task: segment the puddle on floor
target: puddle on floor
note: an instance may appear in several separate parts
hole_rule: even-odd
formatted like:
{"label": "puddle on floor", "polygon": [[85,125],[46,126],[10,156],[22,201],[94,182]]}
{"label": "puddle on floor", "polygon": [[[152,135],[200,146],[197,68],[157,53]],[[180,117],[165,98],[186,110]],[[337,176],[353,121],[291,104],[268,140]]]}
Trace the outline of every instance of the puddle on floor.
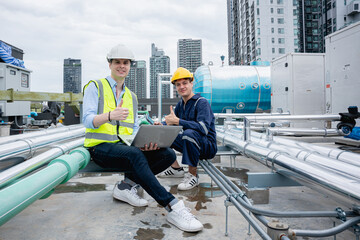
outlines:
{"label": "puddle on floor", "polygon": [[200,209],[206,209],[207,207],[203,205],[204,203],[213,201],[211,199],[211,198],[223,196],[223,192],[217,187],[211,186],[210,183],[200,183],[200,185],[190,190],[184,191],[178,191],[177,186],[178,185],[175,185],[171,186],[170,191],[173,195],[177,194],[179,195],[187,198],[186,200],[190,202],[196,202],[196,204],[195,208],[198,212]]}
{"label": "puddle on floor", "polygon": [[[146,209],[146,207],[133,207],[132,216],[143,213]],[[117,199],[116,201],[118,201]]]}
{"label": "puddle on floor", "polygon": [[137,234],[134,238],[134,239],[143,240],[163,239],[165,235],[162,229],[152,229],[148,228],[144,229],[145,228],[141,228],[135,233]]}
{"label": "puddle on floor", "polygon": [[227,176],[227,177],[236,178],[242,182],[247,183],[248,181],[248,179],[247,172],[250,170],[246,169],[234,168],[226,167],[222,167],[216,166],[216,168],[220,170],[223,174]]}
{"label": "puddle on floor", "polygon": [[55,194],[66,193],[77,193],[81,192],[98,191],[103,191],[107,190],[107,187],[111,187],[104,184],[90,184],[75,182],[67,182],[67,183],[59,185],[55,188],[54,192]]}

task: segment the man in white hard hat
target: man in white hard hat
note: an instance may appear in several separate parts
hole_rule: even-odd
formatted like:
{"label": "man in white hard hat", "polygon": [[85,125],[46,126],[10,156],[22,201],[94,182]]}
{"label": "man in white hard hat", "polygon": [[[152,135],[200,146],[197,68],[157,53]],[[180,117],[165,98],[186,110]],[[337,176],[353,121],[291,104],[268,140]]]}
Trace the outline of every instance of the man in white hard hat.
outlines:
{"label": "man in white hard hat", "polygon": [[155,176],[172,164],[175,160],[176,156],[173,150],[169,148],[165,148],[159,149],[156,144],[150,143],[140,149],[133,146],[128,146],[119,139],[118,134],[135,134],[138,129],[139,125],[137,117],[137,108],[138,104],[136,95],[127,88],[125,84],[125,79],[129,72],[131,63],[134,59],[134,55],[130,49],[123,45],[119,44],[111,49],[107,56],[109,66],[111,73],[108,77],[98,80],[92,80],[84,87],[83,110],[83,122],[86,128],[85,140],[84,145],[89,151],[94,162],[104,168],[109,168],[116,169],[120,172],[125,172],[125,179],[114,186],[113,197],[136,207],[144,206],[148,206],[148,201],[138,195],[139,185],[162,206],[168,211],[167,220],[182,230],[190,232],[196,232],[203,229],[203,225],[189,211],[184,205],[183,201],[177,199],[160,184]]}

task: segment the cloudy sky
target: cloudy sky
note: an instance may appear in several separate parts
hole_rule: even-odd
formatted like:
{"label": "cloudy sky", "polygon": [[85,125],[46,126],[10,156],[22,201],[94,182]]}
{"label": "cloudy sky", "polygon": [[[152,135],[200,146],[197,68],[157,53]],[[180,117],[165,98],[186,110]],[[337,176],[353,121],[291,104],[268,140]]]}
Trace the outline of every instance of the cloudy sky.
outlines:
{"label": "cloudy sky", "polygon": [[62,92],[63,76],[63,59],[68,58],[82,59],[82,85],[93,79],[98,79],[109,75],[109,70],[105,57],[110,48],[119,43],[123,43],[133,50],[137,60],[145,60],[149,68],[149,59],[151,52],[151,43],[164,50],[171,60],[171,72],[175,72],[177,65],[177,40],[183,38],[202,39],[203,57],[203,63],[213,61],[215,66],[221,64],[220,56],[224,54],[227,58],[227,28],[226,1],[220,0],[109,0],[102,1],[94,0],[39,0],[33,1],[23,0],[1,1],[0,28],[0,39],[23,50],[25,66],[32,71],[31,91],[44,92]]}

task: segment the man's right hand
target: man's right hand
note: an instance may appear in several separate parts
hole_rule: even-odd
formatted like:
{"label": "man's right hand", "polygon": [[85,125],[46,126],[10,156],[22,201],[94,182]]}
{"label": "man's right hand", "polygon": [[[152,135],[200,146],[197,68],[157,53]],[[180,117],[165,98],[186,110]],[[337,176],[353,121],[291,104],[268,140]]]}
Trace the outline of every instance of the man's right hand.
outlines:
{"label": "man's right hand", "polygon": [[123,99],[121,99],[121,101],[117,107],[110,113],[112,115],[110,115],[112,120],[124,120],[128,117],[129,113],[129,110],[126,108],[124,108],[122,107],[123,103]]}

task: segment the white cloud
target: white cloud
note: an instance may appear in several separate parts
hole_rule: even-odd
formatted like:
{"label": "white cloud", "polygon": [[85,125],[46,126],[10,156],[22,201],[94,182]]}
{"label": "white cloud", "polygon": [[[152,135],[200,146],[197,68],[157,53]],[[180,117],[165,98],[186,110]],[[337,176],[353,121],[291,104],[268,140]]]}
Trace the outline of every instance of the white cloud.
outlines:
{"label": "white cloud", "polygon": [[137,59],[145,60],[148,65],[151,49],[151,43],[164,50],[171,60],[171,72],[175,71],[177,64],[177,40],[183,38],[202,39],[203,47],[203,62],[212,61],[216,64],[221,65],[220,55],[227,55],[227,35],[226,2],[217,0],[187,0],[179,1],[157,0],[139,0],[135,1],[113,0],[102,1],[58,0],[49,1],[41,0],[34,1],[19,0],[2,2],[2,10],[0,16],[0,35],[2,40],[24,50],[24,56],[25,66],[33,71],[32,76],[31,91],[56,92],[62,92],[63,74],[63,59],[68,58],[82,59],[82,79],[83,85],[91,79],[96,79],[106,76],[109,72],[105,57],[109,49],[118,43],[123,43],[133,50]]}

